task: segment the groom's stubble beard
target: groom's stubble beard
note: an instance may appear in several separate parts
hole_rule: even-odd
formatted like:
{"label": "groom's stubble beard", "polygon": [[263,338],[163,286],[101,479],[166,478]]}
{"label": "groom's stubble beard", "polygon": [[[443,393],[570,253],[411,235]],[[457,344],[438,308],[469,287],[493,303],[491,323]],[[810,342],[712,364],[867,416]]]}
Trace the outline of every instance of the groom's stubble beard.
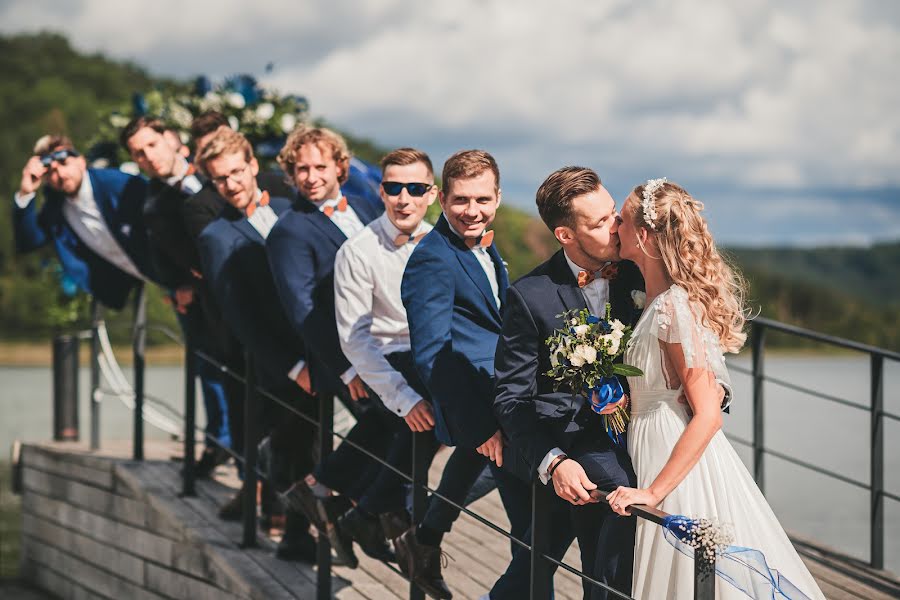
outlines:
{"label": "groom's stubble beard", "polygon": [[620,245],[618,234],[610,234],[610,238],[608,244],[601,249],[595,248],[590,249],[585,247],[581,240],[577,235],[573,238],[580,252],[594,262],[594,265],[584,265],[587,267],[592,266],[598,269],[609,262],[617,262],[621,260],[619,251]]}

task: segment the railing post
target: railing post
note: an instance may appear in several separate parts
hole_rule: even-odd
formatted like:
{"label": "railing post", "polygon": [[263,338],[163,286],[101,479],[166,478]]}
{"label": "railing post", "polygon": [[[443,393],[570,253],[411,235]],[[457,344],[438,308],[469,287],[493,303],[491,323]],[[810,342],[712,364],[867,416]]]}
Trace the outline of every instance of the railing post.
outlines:
{"label": "railing post", "polygon": [[134,400],[133,460],[140,461],[144,460],[144,431],[143,424],[144,382],[144,375],[146,339],[146,304],[145,289],[142,284],[137,291],[135,301],[133,336]]}
{"label": "railing post", "polygon": [[763,325],[753,321],[751,328],[752,350],[753,396],[753,460],[754,478],[760,491],[764,493],[764,453],[765,449],[764,440],[764,350],[766,330]]}
{"label": "railing post", "polygon": [[102,306],[96,299],[92,299],[91,313],[92,317],[90,357],[90,450],[98,450],[100,446],[100,374],[99,360],[100,348],[99,327],[102,321]]}
{"label": "railing post", "polygon": [[[317,547],[317,600],[328,600],[332,598],[331,547],[327,535],[320,531]],[[320,461],[324,461],[333,449],[334,396],[319,393],[319,437]]]}
{"label": "railing post", "polygon": [[253,357],[250,351],[245,351],[245,386],[244,409],[244,473],[242,507],[242,519],[243,523],[242,548],[253,547],[257,546],[257,489],[258,485],[257,468],[257,461],[259,438],[259,416],[258,395],[256,389],[256,375]]}
{"label": "railing post", "polygon": [[56,335],[53,339],[52,349],[53,367],[53,439],[59,441],[77,441],[79,437],[79,408],[78,404],[79,372],[79,339],[77,335]]}
{"label": "railing post", "polygon": [[[425,453],[428,436],[434,434],[430,432],[413,432],[412,437],[412,508],[411,521],[415,526],[422,521],[425,515],[427,499],[427,494],[425,487],[428,482],[428,464]],[[409,600],[423,600],[425,596],[424,591],[410,580]]]}
{"label": "railing post", "polygon": [[871,566],[876,569],[884,569],[884,414],[884,356],[872,354],[870,375],[871,381],[871,453],[870,457],[871,479],[871,508],[870,537],[871,541],[870,560]]}
{"label": "railing post", "polygon": [[551,499],[548,487],[536,481],[532,485],[532,510],[531,543],[530,596],[531,600],[545,600],[552,597],[552,590],[551,565],[543,556],[549,552],[550,524],[550,505]]}
{"label": "railing post", "polygon": [[194,354],[194,349],[189,336],[185,336],[184,368],[185,378],[185,387],[184,391],[185,403],[184,461],[183,468],[183,486],[182,495],[187,496],[196,496],[195,485],[195,447],[196,415],[196,362],[197,358]]}
{"label": "railing post", "polygon": [[694,581],[694,600],[715,600],[715,557],[710,561],[707,557],[703,548],[695,548],[694,553],[694,562],[695,566]]}

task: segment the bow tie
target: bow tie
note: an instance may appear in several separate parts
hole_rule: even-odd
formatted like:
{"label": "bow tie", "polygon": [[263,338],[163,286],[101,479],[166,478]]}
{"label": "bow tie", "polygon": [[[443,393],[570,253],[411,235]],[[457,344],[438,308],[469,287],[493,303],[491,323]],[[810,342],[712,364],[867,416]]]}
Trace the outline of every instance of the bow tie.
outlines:
{"label": "bow tie", "polygon": [[478,239],[472,238],[463,239],[465,244],[470,250],[478,246],[485,249],[491,246],[494,238],[494,231],[486,231]]}
{"label": "bow tie", "polygon": [[415,235],[411,235],[402,233],[397,236],[394,240],[394,245],[397,247],[401,247],[406,244],[409,243],[417,244],[426,234],[426,231]]}
{"label": "bow tie", "polygon": [[270,198],[267,191],[263,191],[260,198],[258,202],[252,202],[247,206],[246,211],[247,218],[250,218],[257,208],[257,204],[260,206],[268,206]]}
{"label": "bow tie", "polygon": [[618,264],[609,263],[602,268],[598,272],[592,271],[582,270],[578,273],[577,280],[578,286],[582,288],[594,281],[596,277],[595,273],[599,273],[600,278],[610,280],[614,278],[618,275]]}
{"label": "bow tie", "polygon": [[326,216],[330,218],[334,214],[335,210],[341,212],[345,212],[347,208],[348,204],[346,197],[342,196],[339,200],[336,205],[325,206],[322,211]]}

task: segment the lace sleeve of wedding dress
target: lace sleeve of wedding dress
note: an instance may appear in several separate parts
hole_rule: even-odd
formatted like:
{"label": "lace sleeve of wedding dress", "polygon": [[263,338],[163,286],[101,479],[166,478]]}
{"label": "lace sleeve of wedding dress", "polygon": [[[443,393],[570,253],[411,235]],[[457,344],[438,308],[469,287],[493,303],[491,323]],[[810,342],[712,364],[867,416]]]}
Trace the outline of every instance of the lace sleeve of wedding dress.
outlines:
{"label": "lace sleeve of wedding dress", "polygon": [[[719,340],[715,333],[701,324],[692,307],[687,292],[678,285],[674,285],[660,297],[656,313],[656,335],[660,341],[669,344],[680,344],[687,368],[707,370],[712,372],[718,380],[730,385],[730,380]],[[670,380],[671,374],[666,372],[666,379]],[[668,364],[663,369],[669,371]]]}

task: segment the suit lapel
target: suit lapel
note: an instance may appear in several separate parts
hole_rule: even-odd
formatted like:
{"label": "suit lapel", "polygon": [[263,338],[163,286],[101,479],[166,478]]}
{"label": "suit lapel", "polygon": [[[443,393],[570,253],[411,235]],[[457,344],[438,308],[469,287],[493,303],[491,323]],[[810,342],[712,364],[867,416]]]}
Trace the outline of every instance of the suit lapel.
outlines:
{"label": "suit lapel", "polygon": [[586,301],[566,260],[563,250],[559,250],[551,259],[551,271],[554,281],[558,284],[557,293],[566,311],[587,309]]}
{"label": "suit lapel", "polygon": [[298,210],[308,213],[310,221],[329,239],[334,243],[336,247],[339,247],[345,242],[347,238],[337,225],[311,202],[303,197],[298,197],[297,204]]}
{"label": "suit lapel", "polygon": [[468,276],[481,293],[490,309],[491,314],[500,321],[500,313],[488,278],[481,264],[476,257],[473,251],[466,247],[462,239],[450,230],[449,224],[442,214],[436,227],[444,236],[451,249],[455,254],[463,269]]}

